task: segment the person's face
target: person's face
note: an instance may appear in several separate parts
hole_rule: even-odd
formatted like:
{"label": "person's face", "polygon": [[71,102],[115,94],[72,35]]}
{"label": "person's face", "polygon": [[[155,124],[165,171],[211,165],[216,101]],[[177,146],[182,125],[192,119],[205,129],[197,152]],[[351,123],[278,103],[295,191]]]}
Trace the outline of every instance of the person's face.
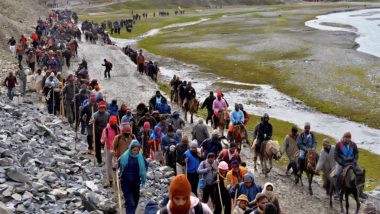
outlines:
{"label": "person's face", "polygon": [[233,166],[232,169],[234,172],[238,172],[239,170],[239,166]]}
{"label": "person's face", "polygon": [[235,153],[236,149],[236,147],[232,147],[228,150],[232,153]]}
{"label": "person's face", "polygon": [[269,118],[265,117],[264,120],[264,122],[268,122],[269,120]]}
{"label": "person's face", "polygon": [[307,125],[304,129],[305,134],[306,133],[309,133],[310,131],[310,127],[308,126]]}
{"label": "person's face", "polygon": [[268,191],[273,191],[273,187],[269,185],[266,187],[267,192]]}
{"label": "person's face", "polygon": [[208,160],[209,163],[213,163],[215,159],[214,157],[209,157]]}
{"label": "person's face", "polygon": [[259,208],[263,210],[264,209],[266,204],[268,203],[268,199],[266,198],[262,198],[258,203]]}
{"label": "person's face", "polygon": [[197,147],[192,146],[190,149],[190,151],[195,152],[197,151]]}
{"label": "person's face", "polygon": [[327,144],[323,144],[323,148],[326,150],[330,148],[331,146]]}
{"label": "person's face", "polygon": [[104,113],[106,110],[106,108],[105,107],[101,107],[98,109],[100,113]]}
{"label": "person's face", "polygon": [[239,109],[239,105],[235,105],[235,110],[238,111]]}
{"label": "person's face", "polygon": [[210,92],[210,95],[208,96],[212,97],[213,96],[213,92]]}
{"label": "person's face", "polygon": [[220,101],[221,100],[221,96],[219,96],[216,98]]}
{"label": "person's face", "polygon": [[175,206],[180,207],[184,206],[186,204],[187,200],[187,196],[174,196],[173,198],[173,202]]}
{"label": "person's face", "polygon": [[250,187],[252,186],[252,181],[248,181],[250,182],[244,182],[245,186],[249,188]]}
{"label": "person's face", "polygon": [[129,116],[131,116],[131,112],[129,112],[125,113]]}
{"label": "person's face", "polygon": [[247,204],[247,202],[245,201],[240,201],[239,206],[240,208],[244,210],[246,208]]}
{"label": "person's face", "polygon": [[352,140],[351,139],[350,137],[344,137],[343,139],[345,144],[350,144],[348,143]]}
{"label": "person's face", "polygon": [[298,131],[296,130],[292,130],[292,134],[295,135],[297,135]]}
{"label": "person's face", "polygon": [[157,129],[156,131],[158,135],[159,134],[161,133],[161,129]]}
{"label": "person's face", "polygon": [[160,93],[156,93],[156,97],[160,97],[162,95]]}
{"label": "person's face", "polygon": [[140,150],[140,148],[139,147],[136,147],[132,148],[132,149],[131,153],[132,151],[132,155],[137,155]]}
{"label": "person's face", "polygon": [[219,169],[220,175],[221,173],[224,177],[227,173],[227,170],[223,170]]}

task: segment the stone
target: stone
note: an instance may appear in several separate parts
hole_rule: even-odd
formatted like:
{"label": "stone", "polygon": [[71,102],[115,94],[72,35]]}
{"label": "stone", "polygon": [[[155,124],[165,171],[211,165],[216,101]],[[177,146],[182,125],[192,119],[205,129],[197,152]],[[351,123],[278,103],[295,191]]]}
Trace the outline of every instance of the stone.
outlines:
{"label": "stone", "polygon": [[30,199],[33,198],[33,194],[27,191],[26,190],[22,196],[22,200],[25,201]]}
{"label": "stone", "polygon": [[22,183],[25,183],[29,181],[29,178],[19,169],[13,168],[8,171],[7,175],[11,180]]}
{"label": "stone", "polygon": [[56,199],[54,195],[49,195],[48,193],[45,197],[45,201],[46,200],[51,203],[55,203],[56,201]]}
{"label": "stone", "polygon": [[20,205],[17,205],[16,211],[19,212],[24,213],[26,210],[24,205],[22,204],[18,204]]}
{"label": "stone", "polygon": [[66,197],[68,193],[67,191],[59,189],[54,189],[52,192],[53,195],[61,199]]}
{"label": "stone", "polygon": [[0,158],[0,166],[6,167],[7,166],[12,166],[13,164],[13,159],[9,158]]}
{"label": "stone", "polygon": [[22,196],[19,194],[16,193],[11,196],[14,200],[19,201],[23,200],[22,199]]}
{"label": "stone", "polygon": [[10,197],[12,195],[13,191],[14,188],[11,186],[10,186],[4,191],[3,191],[2,195],[5,197]]}
{"label": "stone", "polygon": [[98,187],[94,184],[94,181],[87,181],[85,182],[86,186],[87,187],[91,190],[94,191],[98,191]]}
{"label": "stone", "polygon": [[25,165],[26,161],[27,163],[28,161],[32,156],[29,152],[24,152],[20,159],[19,158],[19,162],[23,165]]}
{"label": "stone", "polygon": [[0,201],[0,213],[3,214],[13,214],[13,212],[8,208],[6,206],[3,202]]}

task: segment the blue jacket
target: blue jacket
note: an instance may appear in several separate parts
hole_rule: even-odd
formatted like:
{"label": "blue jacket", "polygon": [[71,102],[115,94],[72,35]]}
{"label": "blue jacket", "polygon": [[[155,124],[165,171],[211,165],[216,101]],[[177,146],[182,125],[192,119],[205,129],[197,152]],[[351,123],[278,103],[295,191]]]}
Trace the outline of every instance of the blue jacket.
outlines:
{"label": "blue jacket", "polygon": [[335,147],[334,156],[335,161],[340,165],[344,167],[350,164],[354,164],[358,159],[358,149],[355,143],[351,141],[348,145],[349,145],[348,148],[345,146],[343,141],[341,141],[337,143]]}
{"label": "blue jacket", "polygon": [[219,154],[221,150],[222,152],[222,146],[219,139],[217,139],[217,142],[213,142],[211,137],[202,142],[201,146],[203,149],[204,155],[206,158],[209,153],[214,153],[217,157]]}
{"label": "blue jacket", "polygon": [[241,110],[235,111],[237,110],[233,110],[230,114],[230,120],[232,124],[242,123],[243,125],[244,121],[244,114]]}
{"label": "blue jacket", "polygon": [[187,150],[184,155],[185,155],[185,158],[188,158],[187,168],[187,172],[190,173],[197,173],[197,170],[199,166],[200,162],[201,161],[197,158],[199,157],[195,157],[191,154],[190,150]]}
{"label": "blue jacket", "polygon": [[[128,163],[128,167],[125,168],[121,173],[121,175],[120,180],[124,182],[127,181],[131,181],[135,180],[140,179],[139,171],[139,167],[138,158],[136,157],[129,156]],[[145,159],[145,165],[147,169],[148,167],[148,165]]]}
{"label": "blue jacket", "polygon": [[297,145],[299,149],[300,150],[307,151],[307,149],[315,149],[317,145],[314,134],[311,131],[308,136],[307,136],[304,132],[300,134],[297,139]]}
{"label": "blue jacket", "polygon": [[235,197],[235,192],[238,191],[237,197],[238,197],[242,194],[246,195],[248,197],[248,201],[250,202],[254,200],[255,200],[257,194],[263,191],[261,185],[258,185],[253,182],[251,186],[251,187],[247,188],[243,181],[241,183],[232,187],[230,191],[230,197],[233,198]]}
{"label": "blue jacket", "polygon": [[[177,145],[180,141],[180,140],[177,134],[175,134],[172,136],[165,135],[162,140],[161,145],[161,149],[165,149],[165,147],[170,147],[172,145]],[[175,142],[170,142],[171,139],[175,140],[173,141]]]}
{"label": "blue jacket", "polygon": [[118,109],[119,111],[118,105],[116,105],[108,104],[107,106],[107,110],[110,114],[112,116],[117,116],[118,114]]}

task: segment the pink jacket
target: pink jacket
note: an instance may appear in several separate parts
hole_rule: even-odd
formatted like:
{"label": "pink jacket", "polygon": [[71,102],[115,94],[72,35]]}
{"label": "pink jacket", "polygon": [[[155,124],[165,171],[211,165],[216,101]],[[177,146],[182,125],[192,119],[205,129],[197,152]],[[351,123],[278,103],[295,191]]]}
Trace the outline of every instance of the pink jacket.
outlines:
{"label": "pink jacket", "polygon": [[222,98],[220,101],[217,99],[216,98],[213,102],[213,111],[215,115],[218,115],[219,110],[227,110],[228,107],[226,101]]}
{"label": "pink jacket", "polygon": [[113,129],[111,128],[109,124],[107,124],[107,127],[103,129],[102,135],[101,138],[101,142],[103,145],[106,141],[107,142],[106,146],[107,150],[111,150],[112,148],[112,146],[115,136],[119,134],[120,132],[119,127],[117,128],[117,132]]}

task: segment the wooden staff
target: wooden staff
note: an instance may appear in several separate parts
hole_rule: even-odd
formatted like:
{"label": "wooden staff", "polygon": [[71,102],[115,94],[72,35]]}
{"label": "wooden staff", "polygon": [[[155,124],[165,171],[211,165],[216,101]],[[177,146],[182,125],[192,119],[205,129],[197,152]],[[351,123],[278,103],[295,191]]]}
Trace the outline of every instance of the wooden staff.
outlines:
{"label": "wooden staff", "polygon": [[234,204],[233,202],[234,207],[231,211],[231,214],[233,214],[234,211],[237,205],[237,197],[238,191],[236,188],[235,192],[234,201],[233,200]]}
{"label": "wooden staff", "polygon": [[122,208],[122,203],[120,191],[120,186],[119,175],[118,177],[119,173],[118,171],[119,171],[117,168],[116,172],[116,176],[117,176],[116,180],[117,184],[116,183],[117,187],[118,201],[119,209],[119,213],[123,213]]}
{"label": "wooden staff", "polygon": [[95,166],[96,160],[96,150],[95,146],[96,148],[95,137],[95,125],[94,110],[94,106],[91,107],[92,111],[93,124],[92,132],[93,130],[93,147],[94,151],[93,156],[93,162]]}
{"label": "wooden staff", "polygon": [[[105,162],[106,161],[105,165],[105,169],[106,173],[107,181],[106,183],[111,184],[109,183],[110,179],[108,169],[108,163],[107,165],[108,157],[108,153],[107,144],[107,140],[106,138],[105,145],[105,158],[106,156],[105,160],[106,158]],[[108,139],[108,136],[107,137]],[[111,161],[112,163],[112,160]]]}
{"label": "wooden staff", "polygon": [[55,116],[55,98],[54,93],[55,95],[54,88],[53,86],[51,90],[52,91],[53,99],[53,113]]}
{"label": "wooden staff", "polygon": [[222,213],[224,213],[224,206],[222,200],[221,192],[220,187],[220,183],[219,174],[217,174],[217,182],[218,180],[217,185],[219,193],[219,197],[222,210]]}
{"label": "wooden staff", "polygon": [[75,149],[76,151],[76,146],[78,138],[78,129],[77,114],[77,107],[76,102],[77,104],[76,99],[76,92],[75,94],[76,90],[75,90],[76,88],[74,83],[73,85],[74,89],[74,109],[75,119],[74,117],[75,121],[75,133],[76,131],[75,136]]}

